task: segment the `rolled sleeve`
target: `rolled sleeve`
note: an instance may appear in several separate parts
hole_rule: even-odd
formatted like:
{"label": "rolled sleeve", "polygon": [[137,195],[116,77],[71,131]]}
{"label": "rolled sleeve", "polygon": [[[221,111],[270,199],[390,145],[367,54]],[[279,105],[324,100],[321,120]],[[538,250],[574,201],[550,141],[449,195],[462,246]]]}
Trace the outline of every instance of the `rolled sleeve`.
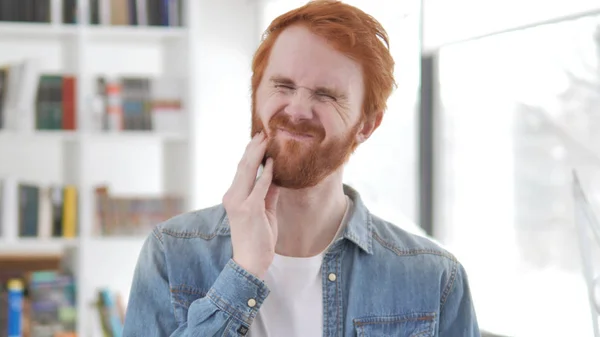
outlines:
{"label": "rolled sleeve", "polygon": [[251,325],[265,299],[269,296],[270,290],[264,282],[245,270],[234,261],[230,259],[206,296],[220,309],[224,311],[240,321],[247,326]]}

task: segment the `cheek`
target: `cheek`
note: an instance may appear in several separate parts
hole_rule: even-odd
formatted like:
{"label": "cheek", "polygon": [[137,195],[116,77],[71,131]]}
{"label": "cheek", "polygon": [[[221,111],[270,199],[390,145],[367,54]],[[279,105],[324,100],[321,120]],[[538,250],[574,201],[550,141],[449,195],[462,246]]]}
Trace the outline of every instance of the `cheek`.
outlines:
{"label": "cheek", "polygon": [[348,125],[340,115],[338,111],[329,104],[324,104],[318,107],[315,111],[322,127],[325,129],[326,135],[325,141],[327,141],[335,139],[339,139],[346,136],[350,129],[350,125]]}
{"label": "cheek", "polygon": [[258,90],[256,97],[256,112],[260,118],[263,123],[265,123],[271,119],[271,117],[284,108],[286,104],[286,99],[279,94],[266,92],[266,90]]}

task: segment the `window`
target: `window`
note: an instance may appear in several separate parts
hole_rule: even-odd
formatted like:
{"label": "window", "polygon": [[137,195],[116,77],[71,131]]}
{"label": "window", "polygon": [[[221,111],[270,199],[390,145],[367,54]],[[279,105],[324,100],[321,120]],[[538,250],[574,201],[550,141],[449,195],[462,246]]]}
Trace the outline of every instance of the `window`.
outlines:
{"label": "window", "polygon": [[467,268],[481,326],[493,332],[514,336],[592,336],[592,324],[574,218],[571,169],[582,167],[593,174],[588,186],[597,204],[600,200],[600,78],[600,17],[586,17],[507,33],[442,48],[439,57],[440,128],[437,175],[436,225],[440,240],[454,252]]}

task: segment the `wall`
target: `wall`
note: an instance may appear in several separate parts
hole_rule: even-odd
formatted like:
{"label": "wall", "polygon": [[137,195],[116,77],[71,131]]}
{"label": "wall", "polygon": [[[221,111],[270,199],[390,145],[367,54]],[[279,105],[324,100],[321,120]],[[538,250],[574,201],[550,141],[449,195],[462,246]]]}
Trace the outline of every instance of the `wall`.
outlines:
{"label": "wall", "polygon": [[192,207],[197,208],[210,206],[220,202],[230,183],[249,137],[250,131],[250,68],[251,58],[258,42],[255,10],[257,2],[242,0],[221,1],[202,0],[191,3],[192,16],[196,18],[190,24],[194,64],[193,86],[198,94],[191,97],[193,140],[196,156],[193,160],[192,167],[195,179],[192,183],[194,187],[192,198]]}

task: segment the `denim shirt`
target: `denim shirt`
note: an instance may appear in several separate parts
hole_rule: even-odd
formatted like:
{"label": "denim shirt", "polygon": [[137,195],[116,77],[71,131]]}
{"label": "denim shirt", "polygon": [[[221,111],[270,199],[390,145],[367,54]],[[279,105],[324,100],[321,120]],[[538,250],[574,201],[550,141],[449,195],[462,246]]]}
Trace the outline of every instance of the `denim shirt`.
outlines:
{"label": "denim shirt", "polygon": [[[322,264],[323,308],[323,337],[355,336],[374,337],[394,336],[399,337],[474,337],[480,334],[465,271],[454,256],[428,239],[411,234],[377,217],[369,212],[354,189],[344,184],[344,192],[353,200],[354,209],[342,236],[332,244],[326,252]],[[232,260],[232,247],[227,215],[221,204],[212,207],[180,215],[158,225],[144,242],[135,271],[127,309],[123,337],[173,336],[245,336],[270,291],[265,283],[246,271]]]}

